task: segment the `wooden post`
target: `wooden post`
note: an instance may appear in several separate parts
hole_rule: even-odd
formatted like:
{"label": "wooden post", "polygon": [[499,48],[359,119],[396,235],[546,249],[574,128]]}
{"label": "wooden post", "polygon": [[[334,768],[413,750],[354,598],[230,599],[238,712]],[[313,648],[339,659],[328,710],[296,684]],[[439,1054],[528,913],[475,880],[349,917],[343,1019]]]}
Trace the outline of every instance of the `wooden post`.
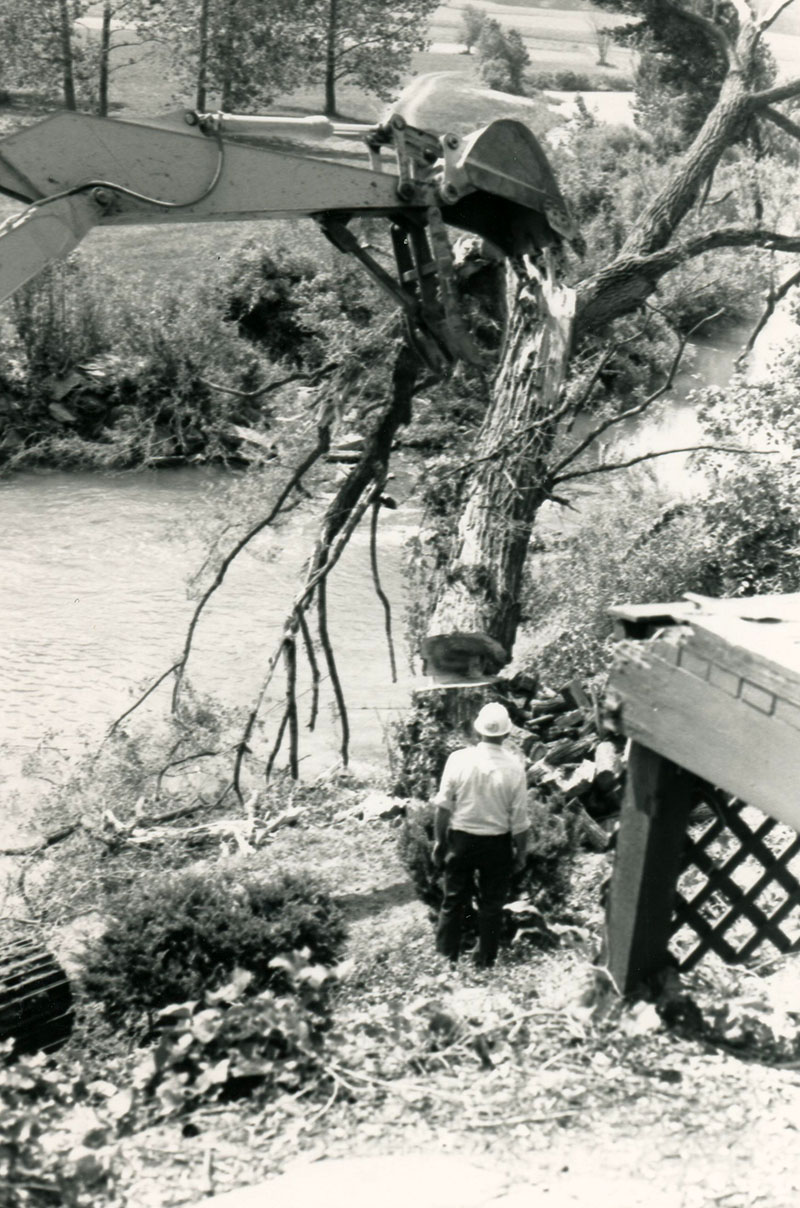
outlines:
{"label": "wooden post", "polygon": [[630,750],[626,785],[607,911],[607,968],[620,994],[628,994],[665,967],[671,930],[671,918],[691,802],[690,786],[692,777],[675,764],[634,741]]}

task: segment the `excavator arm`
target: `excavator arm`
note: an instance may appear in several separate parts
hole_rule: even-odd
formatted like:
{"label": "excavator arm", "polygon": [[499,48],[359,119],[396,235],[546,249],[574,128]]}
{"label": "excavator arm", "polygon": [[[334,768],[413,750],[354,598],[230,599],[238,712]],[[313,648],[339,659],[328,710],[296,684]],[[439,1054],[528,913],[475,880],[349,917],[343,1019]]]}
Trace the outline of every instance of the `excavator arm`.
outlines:
{"label": "excavator arm", "polygon": [[[436,373],[457,358],[478,359],[457,307],[447,226],[478,233],[508,255],[556,245],[577,235],[544,153],[528,128],[516,121],[500,120],[462,139],[450,134],[443,137],[410,127],[399,113],[377,126],[338,125],[323,118],[297,119],[188,112],[162,121],[135,122],[70,113],[57,114],[0,142],[0,192],[29,204],[0,227],[0,303],[51,262],[68,254],[93,227],[311,217],[339,250],[355,256],[402,309],[413,346]],[[390,222],[397,274],[390,273],[360,243],[347,224],[355,217],[384,217]],[[354,139],[360,144],[360,158],[351,151]],[[335,139],[331,150],[318,144]]]}

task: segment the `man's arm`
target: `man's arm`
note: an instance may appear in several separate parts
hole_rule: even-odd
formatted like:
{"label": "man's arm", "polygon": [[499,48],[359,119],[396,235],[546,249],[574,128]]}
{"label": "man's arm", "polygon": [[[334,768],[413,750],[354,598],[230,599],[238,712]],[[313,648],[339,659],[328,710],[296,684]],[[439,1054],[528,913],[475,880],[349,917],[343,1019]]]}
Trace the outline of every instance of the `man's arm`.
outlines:
{"label": "man's arm", "polygon": [[513,863],[515,871],[519,871],[524,867],[527,853],[530,833],[530,828],[519,832],[512,832]]}
{"label": "man's arm", "polygon": [[434,821],[434,844],[432,856],[434,865],[437,869],[443,867],[446,844],[446,838],[449,827],[452,808],[455,801],[455,787],[453,775],[453,757],[449,756],[442,775],[439,791],[434,799],[436,810]]}
{"label": "man's arm", "polygon": [[443,867],[447,832],[449,828],[451,814],[450,810],[440,805],[436,809],[434,825],[434,839],[433,858],[434,866],[438,868]]}
{"label": "man's arm", "polygon": [[520,773],[514,786],[511,809],[511,822],[512,846],[515,871],[519,871],[524,867],[530,836],[530,825],[527,804],[527,780],[524,768],[520,768]]}

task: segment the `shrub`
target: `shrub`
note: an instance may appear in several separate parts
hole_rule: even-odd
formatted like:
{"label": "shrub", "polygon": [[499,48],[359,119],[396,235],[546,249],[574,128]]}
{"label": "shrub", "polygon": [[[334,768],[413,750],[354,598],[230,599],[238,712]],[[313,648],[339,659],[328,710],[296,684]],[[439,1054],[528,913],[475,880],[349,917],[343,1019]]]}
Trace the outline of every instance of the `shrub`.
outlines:
{"label": "shrub", "polygon": [[109,1018],[120,1021],[141,1013],[152,1013],[172,1003],[199,998],[231,977],[236,967],[252,972],[252,991],[284,988],[286,976],[270,964],[275,957],[294,949],[307,949],[313,962],[333,963],[343,942],[345,931],[341,916],[328,895],[305,878],[282,874],[265,880],[252,873],[242,876],[210,869],[158,875],[111,898],[107,907],[112,920],[108,929],[86,958],[84,984],[88,993],[100,999]]}
{"label": "shrub", "polygon": [[518,30],[514,28],[503,29],[497,20],[486,17],[483,22],[477,44],[478,55],[481,62],[481,75],[491,86],[510,93],[519,95],[523,94],[523,72],[530,60],[527,49]]}
{"label": "shrub", "polygon": [[708,529],[692,504],[670,504],[647,476],[641,477],[644,487],[637,491],[635,478],[614,483],[602,509],[587,511],[577,532],[538,561],[523,603],[526,614],[537,618],[536,630],[526,634],[525,662],[547,681],[562,682],[578,672],[585,677],[604,673],[608,662],[612,630],[609,607],[624,602],[647,603],[679,598],[686,590],[713,591],[713,545]]}
{"label": "shrub", "polygon": [[116,1137],[116,1122],[128,1111],[129,1097],[121,1091],[98,1111],[90,1105],[90,1088],[84,1082],[78,1068],[51,1063],[42,1055],[12,1059],[10,1041],[0,1045],[0,1202],[4,1208],[44,1208],[55,1205],[65,1208],[87,1208],[106,1199],[112,1179],[109,1141]]}
{"label": "shrub", "polygon": [[202,1101],[226,1100],[253,1094],[264,1095],[293,1092],[319,1074],[319,1057],[329,1016],[329,988],[338,978],[338,970],[310,964],[305,951],[274,959],[272,967],[290,980],[292,995],[280,997],[268,989],[249,997],[253,975],[237,969],[228,985],[206,995],[203,1001],[173,1005],[159,1012],[160,1040],[136,1070],[135,1082],[147,1095],[156,1097],[162,1115],[173,1115]]}
{"label": "shrub", "polygon": [[[440,692],[420,692],[414,694],[411,709],[401,722],[395,723],[390,732],[389,743],[389,758],[394,780],[392,791],[396,796],[417,798],[425,800],[436,794],[447,757],[457,748],[464,745],[465,735],[471,731],[471,727],[462,734],[454,727],[447,694]],[[462,701],[465,719],[471,721],[486,698],[486,694],[479,690],[468,693],[464,690]]]}
{"label": "shrub", "polygon": [[233,324],[226,323],[214,297],[202,289],[187,297],[172,287],[144,296],[125,297],[121,287],[100,273],[88,271],[74,259],[48,270],[15,295],[9,319],[0,332],[0,388],[7,397],[0,411],[0,440],[17,461],[121,468],[170,460],[223,458],[237,446],[230,424],[257,424],[264,410],[263,400],[242,398],[214,388],[212,383],[245,391],[256,385],[262,366],[254,346],[240,339]]}

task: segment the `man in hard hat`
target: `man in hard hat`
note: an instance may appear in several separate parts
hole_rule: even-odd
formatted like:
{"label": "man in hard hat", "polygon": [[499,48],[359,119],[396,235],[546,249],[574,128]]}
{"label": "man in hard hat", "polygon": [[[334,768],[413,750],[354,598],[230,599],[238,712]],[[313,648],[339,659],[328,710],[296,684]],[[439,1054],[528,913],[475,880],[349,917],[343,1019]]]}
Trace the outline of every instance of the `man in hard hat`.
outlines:
{"label": "man in hard hat", "polygon": [[481,741],[450,754],[444,770],[436,803],[434,864],[444,868],[444,896],[437,927],[436,950],[455,963],[460,954],[463,913],[471,900],[475,871],[479,878],[479,944],[475,963],[482,967],[492,966],[497,956],[503,909],[513,872],[524,865],[529,828],[526,775],[521,759],[502,746],[512,726],[505,706],[496,702],[483,706],[473,725]]}

